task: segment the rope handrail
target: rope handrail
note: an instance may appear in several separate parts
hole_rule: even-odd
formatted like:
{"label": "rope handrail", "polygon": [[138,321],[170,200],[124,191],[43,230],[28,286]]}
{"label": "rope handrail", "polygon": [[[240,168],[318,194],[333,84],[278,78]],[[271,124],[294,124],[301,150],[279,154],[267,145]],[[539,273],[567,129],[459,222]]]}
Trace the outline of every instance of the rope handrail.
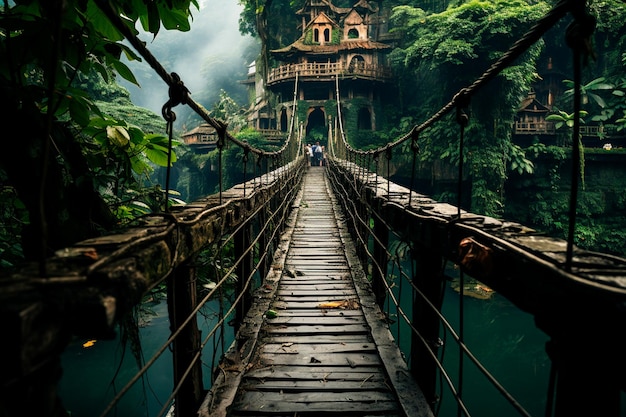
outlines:
{"label": "rope handrail", "polygon": [[[219,136],[227,139],[239,147],[260,157],[277,157],[286,151],[291,141],[291,135],[279,150],[273,151],[267,151],[255,147],[232,136],[227,130],[227,124],[217,119],[213,118],[205,108],[190,97],[179,76],[175,73],[168,73],[162,65],[131,30],[129,26],[121,19],[120,15],[114,8],[108,0],[95,0],[98,7],[102,10],[109,20],[122,34],[170,88],[170,98],[164,107],[164,111],[168,104],[170,108],[178,104],[186,104],[193,110],[212,127],[217,131]],[[171,97],[175,97],[174,101]]]}

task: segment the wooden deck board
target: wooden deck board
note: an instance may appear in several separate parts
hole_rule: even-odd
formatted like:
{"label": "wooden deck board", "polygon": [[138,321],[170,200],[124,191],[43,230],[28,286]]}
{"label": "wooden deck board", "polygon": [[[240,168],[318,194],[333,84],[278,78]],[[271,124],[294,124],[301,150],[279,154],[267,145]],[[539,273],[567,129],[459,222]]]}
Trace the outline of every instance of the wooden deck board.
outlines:
{"label": "wooden deck board", "polygon": [[297,415],[305,415],[311,413],[322,413],[334,415],[355,415],[356,410],[363,410],[367,409],[369,413],[383,413],[398,412],[398,403],[392,395],[375,391],[365,393],[360,391],[352,392],[311,392],[289,393],[281,392],[277,393],[269,392],[249,391],[244,398],[236,401],[234,405],[237,415],[272,415],[288,413],[297,413]]}
{"label": "wooden deck board", "polygon": [[[399,394],[393,386],[399,375],[408,375],[397,347],[389,345],[392,338],[380,320],[382,316],[371,293],[363,298],[364,284],[354,285],[359,262],[351,260],[346,248],[348,233],[340,226],[341,216],[337,215],[338,206],[330,192],[324,169],[310,168],[305,177],[301,203],[290,235],[289,248],[283,255],[284,262],[278,282],[267,305],[276,312],[271,318],[266,317],[260,325],[254,349],[244,371],[236,376],[239,386],[228,409],[228,416],[318,416],[322,414],[333,416],[395,416],[428,417],[432,416],[416,385],[401,385],[402,389],[410,388],[414,392]],[[361,269],[361,280],[365,279]]]}

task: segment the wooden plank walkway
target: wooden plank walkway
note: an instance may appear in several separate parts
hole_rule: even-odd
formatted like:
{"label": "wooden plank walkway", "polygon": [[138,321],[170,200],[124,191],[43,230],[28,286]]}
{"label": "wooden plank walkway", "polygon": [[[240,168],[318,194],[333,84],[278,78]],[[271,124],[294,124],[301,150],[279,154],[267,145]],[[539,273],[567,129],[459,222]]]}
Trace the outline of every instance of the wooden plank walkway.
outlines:
{"label": "wooden plank walkway", "polygon": [[[354,246],[343,222],[343,216],[331,190],[322,167],[310,167],[305,176],[296,219],[284,256],[279,279],[267,304],[256,308],[261,315],[269,310],[256,332],[254,347],[243,344],[227,363],[241,372],[229,378],[226,366],[220,366],[225,378],[214,387],[207,397],[200,414],[238,416],[308,416],[312,415],[353,416],[432,416],[421,392],[411,377],[384,321],[364,274],[354,254]],[[238,385],[236,393],[230,383]]]}

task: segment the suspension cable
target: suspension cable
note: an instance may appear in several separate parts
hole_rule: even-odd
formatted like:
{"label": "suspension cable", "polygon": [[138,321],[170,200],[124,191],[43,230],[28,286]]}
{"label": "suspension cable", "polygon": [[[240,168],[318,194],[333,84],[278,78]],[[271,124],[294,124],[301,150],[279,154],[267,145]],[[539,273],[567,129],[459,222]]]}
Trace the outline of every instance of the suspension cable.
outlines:
{"label": "suspension cable", "polygon": [[[169,74],[156,58],[152,55],[143,42],[132,32],[130,27],[122,20],[119,14],[108,0],[94,0],[96,4],[103,12],[111,22],[164,81],[167,85],[171,87],[182,83],[175,73]],[[212,127],[217,130],[225,128],[224,123],[210,116],[209,112],[205,108],[188,96],[185,103]],[[275,151],[267,151],[254,147],[250,146],[250,152],[259,155],[277,155],[285,151],[288,147],[290,141],[285,141],[281,148]],[[233,143],[242,148],[246,147],[246,143],[237,139],[227,132],[225,132],[225,139]]]}

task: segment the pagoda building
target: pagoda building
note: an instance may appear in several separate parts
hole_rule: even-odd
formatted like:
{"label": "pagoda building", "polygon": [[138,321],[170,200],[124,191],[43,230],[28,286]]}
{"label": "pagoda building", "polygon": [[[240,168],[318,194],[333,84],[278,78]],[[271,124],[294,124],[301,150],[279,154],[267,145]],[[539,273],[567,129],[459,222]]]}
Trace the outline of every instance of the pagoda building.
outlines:
{"label": "pagoda building", "polygon": [[302,34],[296,41],[285,47],[271,51],[272,57],[281,64],[271,69],[267,77],[266,88],[277,97],[274,107],[277,129],[284,131],[288,130],[293,110],[294,94],[297,101],[297,119],[309,134],[314,128],[322,132],[338,116],[337,103],[338,94],[341,105],[342,122],[361,130],[376,130],[377,111],[380,107],[385,91],[389,91],[388,84],[392,79],[392,73],[386,61],[386,54],[392,49],[390,44],[377,41],[380,30],[378,10],[365,0],[361,0],[349,8],[336,7],[330,0],[306,0],[305,4],[297,13],[302,19]]}

